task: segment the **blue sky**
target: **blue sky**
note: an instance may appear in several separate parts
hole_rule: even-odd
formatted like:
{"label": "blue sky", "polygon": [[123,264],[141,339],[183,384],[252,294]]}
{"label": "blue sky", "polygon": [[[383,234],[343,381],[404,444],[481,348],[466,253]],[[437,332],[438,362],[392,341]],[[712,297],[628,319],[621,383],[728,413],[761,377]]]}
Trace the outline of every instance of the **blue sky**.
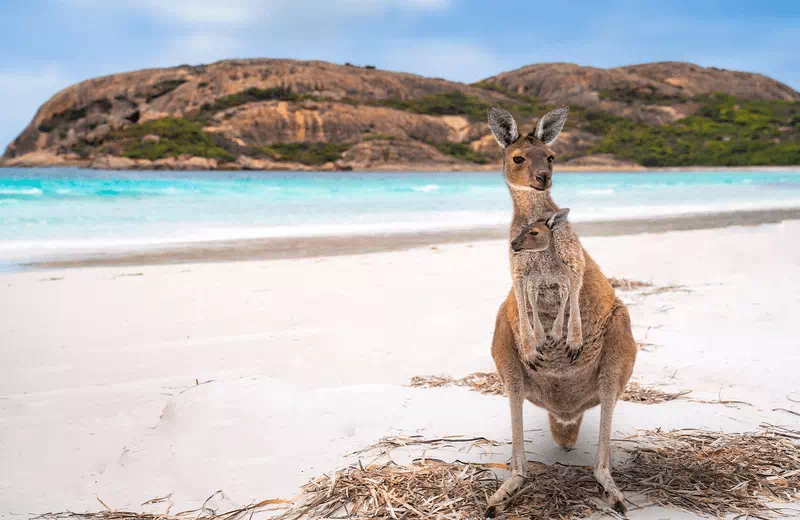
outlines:
{"label": "blue sky", "polygon": [[203,63],[234,57],[280,57],[348,62],[468,82],[531,63],[557,61],[607,67],[654,61],[677,60],[732,69],[761,72],[800,90],[800,1],[621,1],[493,2],[484,0],[155,0],[0,0],[0,150],[29,122],[38,106],[61,88],[90,77],[141,68]]}

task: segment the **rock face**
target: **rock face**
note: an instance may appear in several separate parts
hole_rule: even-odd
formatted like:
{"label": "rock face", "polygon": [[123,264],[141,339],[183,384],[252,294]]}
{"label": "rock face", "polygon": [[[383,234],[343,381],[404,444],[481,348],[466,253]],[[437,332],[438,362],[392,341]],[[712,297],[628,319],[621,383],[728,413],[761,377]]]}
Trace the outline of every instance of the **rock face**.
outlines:
{"label": "rock face", "polygon": [[[715,68],[707,68],[684,62],[662,62],[607,69],[585,67],[567,63],[534,64],[488,78],[485,83],[493,83],[521,95],[535,96],[543,104],[565,104],[598,110],[649,124],[661,124],[674,121],[693,114],[699,106],[691,98],[720,92],[747,99],[800,101],[800,94],[788,86],[759,74],[731,71]],[[637,99],[647,101],[637,103]]]}
{"label": "rock face", "polygon": [[[0,165],[76,165],[99,168],[240,169],[476,169],[478,164],[496,164],[501,155],[485,124],[485,106],[499,104],[514,112],[522,130],[529,131],[540,113],[531,111],[532,103],[551,105],[566,104],[651,125],[670,123],[695,113],[701,105],[696,98],[719,91],[749,99],[800,101],[800,95],[787,86],[760,75],[668,62],[604,69],[557,63],[532,65],[498,75],[472,85],[400,73],[314,61],[259,59],[223,61],[208,65],[144,70],[86,80],[56,94],[40,108],[29,125],[7,148]],[[561,160],[586,157],[600,138],[576,114],[554,148]],[[312,147],[318,144],[335,145],[338,156],[316,155],[273,154],[274,147]],[[193,122],[179,135],[165,124],[176,119]],[[194,139],[189,154],[182,147],[187,139]]]}
{"label": "rock face", "polygon": [[379,107],[362,105],[358,106],[334,102],[303,101],[299,102],[269,101],[270,102],[248,104],[217,117],[206,130],[220,134],[241,144],[266,145],[277,143],[325,142],[334,143],[346,143],[355,142],[365,135],[374,135],[439,142],[447,141],[452,130],[442,118]]}

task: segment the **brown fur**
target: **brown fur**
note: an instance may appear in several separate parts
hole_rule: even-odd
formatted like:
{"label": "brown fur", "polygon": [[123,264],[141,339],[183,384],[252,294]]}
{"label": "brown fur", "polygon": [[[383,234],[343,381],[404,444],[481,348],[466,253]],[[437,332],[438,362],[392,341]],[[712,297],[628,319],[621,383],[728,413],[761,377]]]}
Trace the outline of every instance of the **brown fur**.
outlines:
{"label": "brown fur", "polygon": [[562,423],[552,414],[548,415],[551,433],[554,440],[558,445],[565,449],[572,449],[576,443],[583,415],[579,416],[576,421],[569,423]]}
{"label": "brown fur", "polygon": [[[538,350],[547,338],[538,311],[538,300],[539,286],[557,284],[560,295],[560,306],[549,336],[559,341],[563,334],[565,315],[568,302],[571,311],[569,316],[567,342],[570,352],[570,359],[574,361],[580,354],[583,341],[579,297],[582,286],[585,261],[582,246],[566,218],[569,208],[556,212],[547,212],[537,218],[533,223],[523,226],[518,237],[511,241],[511,265],[515,295],[518,307],[524,304],[526,313],[520,313],[521,324],[519,334],[522,350],[527,360],[535,363],[539,354]],[[529,305],[532,319],[526,319]]]}
{"label": "brown fur", "polygon": [[[498,311],[492,345],[492,355],[509,398],[512,421],[512,476],[490,500],[489,517],[501,509],[522,483],[527,470],[525,458],[521,407],[523,398],[549,411],[552,436],[561,447],[572,447],[576,441],[584,411],[601,404],[600,440],[594,475],[608,494],[611,505],[620,512],[625,511],[624,500],[610,475],[610,433],[613,410],[631,375],[638,348],[633,338],[627,308],[616,296],[613,289],[591,256],[581,247],[585,261],[579,306],[582,317],[583,346],[581,354],[573,364],[570,359],[565,337],[558,340],[549,337],[539,350],[540,358],[535,365],[525,358],[520,347],[519,327],[520,313],[513,287]],[[504,173],[515,207],[509,236],[517,237],[523,226],[538,219],[543,213],[558,210],[547,190],[552,172],[552,163],[545,158],[553,153],[543,142],[526,135],[507,145],[504,155]],[[541,285],[538,297],[538,310],[545,328],[549,328],[557,315],[560,299],[558,285]],[[544,190],[530,189],[537,185],[536,176],[541,177],[545,162],[547,175]],[[521,164],[513,163],[512,156],[524,154],[527,160]]]}

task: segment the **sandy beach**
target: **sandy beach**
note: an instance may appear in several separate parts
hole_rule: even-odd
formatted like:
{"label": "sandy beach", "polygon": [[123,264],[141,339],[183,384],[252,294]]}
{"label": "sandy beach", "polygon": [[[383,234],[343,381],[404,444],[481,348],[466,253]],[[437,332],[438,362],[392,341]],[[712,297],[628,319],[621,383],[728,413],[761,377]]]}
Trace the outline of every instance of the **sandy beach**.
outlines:
{"label": "sandy beach", "polygon": [[[410,246],[404,250],[291,259],[47,269],[0,275],[4,291],[0,309],[0,517],[21,519],[49,511],[91,511],[109,507],[122,510],[174,512],[198,507],[218,489],[212,504],[223,509],[271,498],[291,499],[308,479],[359,460],[349,454],[391,434],[484,436],[501,442],[511,439],[506,400],[457,388],[425,389],[407,387],[412,376],[442,374],[456,377],[494,369],[489,350],[495,313],[511,284],[503,239]],[[615,417],[614,438],[645,429],[703,428],[728,432],[756,431],[762,422],[800,428],[800,397],[796,371],[800,363],[800,345],[791,326],[800,296],[800,220],[786,220],[771,224],[614,236],[584,236],[583,243],[607,275],[651,282],[654,287],[618,293],[630,307],[635,338],[643,344],[632,380],[666,390],[691,390],[690,398],[654,405],[620,402]],[[526,404],[525,413],[529,458],[550,463],[592,464],[600,411],[587,412],[576,449],[566,454],[550,440],[545,412]],[[510,445],[487,453],[438,453],[443,458],[507,463]],[[692,518],[686,513],[652,507],[630,511],[629,518]],[[735,405],[700,403],[722,399],[747,402]],[[147,505],[143,502],[170,494],[169,501]],[[396,449],[393,458],[405,461],[411,454]]]}
{"label": "sandy beach", "polygon": [[[106,266],[127,266],[206,262],[306,258],[407,250],[424,246],[504,239],[509,232],[506,225],[468,229],[360,235],[320,236],[234,240],[224,240],[166,245],[158,247],[101,252],[81,251],[59,255],[58,259],[45,260],[24,264],[25,269]],[[800,208],[787,208],[680,215],[670,217],[582,222],[573,223],[573,228],[583,237],[610,236],[706,229],[730,226],[754,226],[771,223],[778,223],[788,219],[800,219]]]}

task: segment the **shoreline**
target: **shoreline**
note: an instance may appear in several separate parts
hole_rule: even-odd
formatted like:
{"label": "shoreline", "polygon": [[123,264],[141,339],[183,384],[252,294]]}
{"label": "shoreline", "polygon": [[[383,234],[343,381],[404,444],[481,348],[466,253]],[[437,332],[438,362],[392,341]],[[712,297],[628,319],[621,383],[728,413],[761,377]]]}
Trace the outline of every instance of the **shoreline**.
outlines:
{"label": "shoreline", "polygon": [[[116,266],[129,266],[308,258],[352,255],[405,250],[429,246],[507,239],[507,225],[474,229],[356,235],[246,239],[189,243],[102,253],[77,253],[67,258],[15,263],[23,271],[58,268]],[[800,208],[742,211],[682,215],[674,217],[600,221],[573,223],[573,228],[582,237],[631,235],[720,228],[732,226],[755,226],[791,220],[800,220]]]}
{"label": "shoreline", "polygon": [[[396,172],[410,173],[445,172],[461,173],[493,171],[502,172],[502,163],[478,164],[467,163],[455,165],[420,163],[389,164],[376,168],[337,168],[332,165],[307,165],[296,163],[274,163],[268,168],[264,169],[243,167],[237,163],[223,166],[209,167],[209,163],[188,160],[182,163],[178,162],[172,167],[167,164],[126,164],[117,166],[114,162],[104,161],[66,159],[58,162],[36,161],[14,163],[14,160],[0,158],[0,170],[16,168],[25,169],[41,169],[74,168],[87,171],[186,172],[299,172],[363,172],[367,173]],[[755,172],[792,172],[800,169],[800,165],[726,166],[679,166],[647,167],[631,163],[618,163],[620,164],[572,165],[566,164],[556,165],[555,172],[590,173],[698,172],[734,172],[738,171]]]}

